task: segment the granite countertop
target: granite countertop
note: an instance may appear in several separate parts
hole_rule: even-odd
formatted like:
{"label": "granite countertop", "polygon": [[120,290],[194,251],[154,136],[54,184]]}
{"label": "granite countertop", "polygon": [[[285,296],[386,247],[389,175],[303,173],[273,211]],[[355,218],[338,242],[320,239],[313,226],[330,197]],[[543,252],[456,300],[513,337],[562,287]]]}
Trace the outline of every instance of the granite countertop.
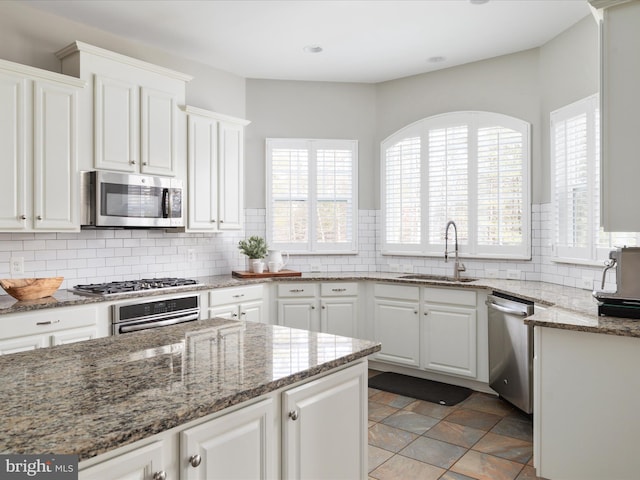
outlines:
{"label": "granite countertop", "polygon": [[115,337],[110,337],[0,357],[0,370],[4,373],[0,389],[0,453],[40,454],[44,452],[78,455],[81,461],[205,416],[354,361],[380,350],[380,343],[276,326],[219,319],[211,319]]}
{"label": "granite countertop", "polygon": [[456,282],[441,280],[415,280],[403,278],[406,274],[375,272],[330,272],[326,273],[305,273],[300,277],[281,277],[269,279],[240,279],[227,275],[196,278],[201,284],[195,287],[130,293],[103,297],[79,295],[67,290],[59,290],[53,297],[29,302],[19,302],[7,295],[0,295],[0,314],[16,313],[42,309],[160,295],[175,292],[195,291],[259,283],[277,282],[369,280],[412,285],[426,285],[493,290],[527,299],[545,307],[546,311],[529,316],[524,322],[531,325],[598,333],[640,337],[640,321],[613,317],[599,317],[597,313],[597,301],[591,296],[591,291],[554,284],[534,281],[507,280],[482,278],[467,282]]}

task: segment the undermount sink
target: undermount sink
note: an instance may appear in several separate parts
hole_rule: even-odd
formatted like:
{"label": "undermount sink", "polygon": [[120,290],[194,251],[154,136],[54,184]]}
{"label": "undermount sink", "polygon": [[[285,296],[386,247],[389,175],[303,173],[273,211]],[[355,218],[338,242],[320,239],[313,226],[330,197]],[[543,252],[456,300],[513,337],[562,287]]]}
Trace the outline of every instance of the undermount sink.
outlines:
{"label": "undermount sink", "polygon": [[476,280],[475,278],[465,277],[461,277],[457,280],[450,276],[435,275],[425,274],[414,274],[410,275],[405,275],[398,277],[402,279],[419,280],[441,281],[454,282],[471,282]]}

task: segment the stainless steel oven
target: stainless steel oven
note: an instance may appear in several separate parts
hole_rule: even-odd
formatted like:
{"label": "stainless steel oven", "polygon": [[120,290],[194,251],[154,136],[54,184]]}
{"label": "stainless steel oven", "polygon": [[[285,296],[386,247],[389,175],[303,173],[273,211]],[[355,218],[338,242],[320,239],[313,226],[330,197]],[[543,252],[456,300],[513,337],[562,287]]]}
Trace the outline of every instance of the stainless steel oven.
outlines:
{"label": "stainless steel oven", "polygon": [[200,312],[199,299],[198,294],[191,294],[158,299],[139,299],[113,305],[112,320],[112,334],[116,335],[161,327],[198,320]]}

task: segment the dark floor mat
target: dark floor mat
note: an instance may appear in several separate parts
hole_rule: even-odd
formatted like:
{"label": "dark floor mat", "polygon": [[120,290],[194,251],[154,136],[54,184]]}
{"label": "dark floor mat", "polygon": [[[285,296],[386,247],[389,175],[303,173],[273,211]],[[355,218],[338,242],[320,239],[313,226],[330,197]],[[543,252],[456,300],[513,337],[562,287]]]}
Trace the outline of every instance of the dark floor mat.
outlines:
{"label": "dark floor mat", "polygon": [[442,405],[450,406],[455,405],[465,399],[472,393],[471,389],[467,388],[390,372],[386,372],[369,378],[368,383],[369,387],[393,393]]}

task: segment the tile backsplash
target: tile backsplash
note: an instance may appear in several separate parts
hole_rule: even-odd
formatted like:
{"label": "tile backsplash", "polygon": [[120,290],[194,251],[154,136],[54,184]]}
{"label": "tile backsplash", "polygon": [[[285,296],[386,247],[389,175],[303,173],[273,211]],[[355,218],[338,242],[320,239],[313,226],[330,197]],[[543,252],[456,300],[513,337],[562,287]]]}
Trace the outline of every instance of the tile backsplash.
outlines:
{"label": "tile backsplash", "polygon": [[[248,235],[265,235],[265,209],[245,209],[245,231],[212,234],[194,233],[170,233],[152,230],[86,230],[76,233],[0,233],[0,277],[9,277],[9,262],[11,257],[24,257],[24,276],[65,276],[63,288],[69,288],[76,284],[166,276],[194,277],[227,274],[234,269],[245,269],[246,259],[237,249],[237,242]],[[463,259],[467,269],[465,275],[473,277],[487,277],[489,272],[499,278],[506,278],[517,273],[522,280],[537,280],[580,288],[593,288],[601,277],[602,268],[552,262],[551,241],[551,204],[532,205],[532,259],[528,261],[482,260]],[[439,258],[381,255],[378,249],[380,210],[359,210],[359,250],[357,255],[293,255],[287,268],[308,272],[314,270],[323,272],[340,271],[375,272],[404,271],[429,274],[448,274],[452,266]]]}

